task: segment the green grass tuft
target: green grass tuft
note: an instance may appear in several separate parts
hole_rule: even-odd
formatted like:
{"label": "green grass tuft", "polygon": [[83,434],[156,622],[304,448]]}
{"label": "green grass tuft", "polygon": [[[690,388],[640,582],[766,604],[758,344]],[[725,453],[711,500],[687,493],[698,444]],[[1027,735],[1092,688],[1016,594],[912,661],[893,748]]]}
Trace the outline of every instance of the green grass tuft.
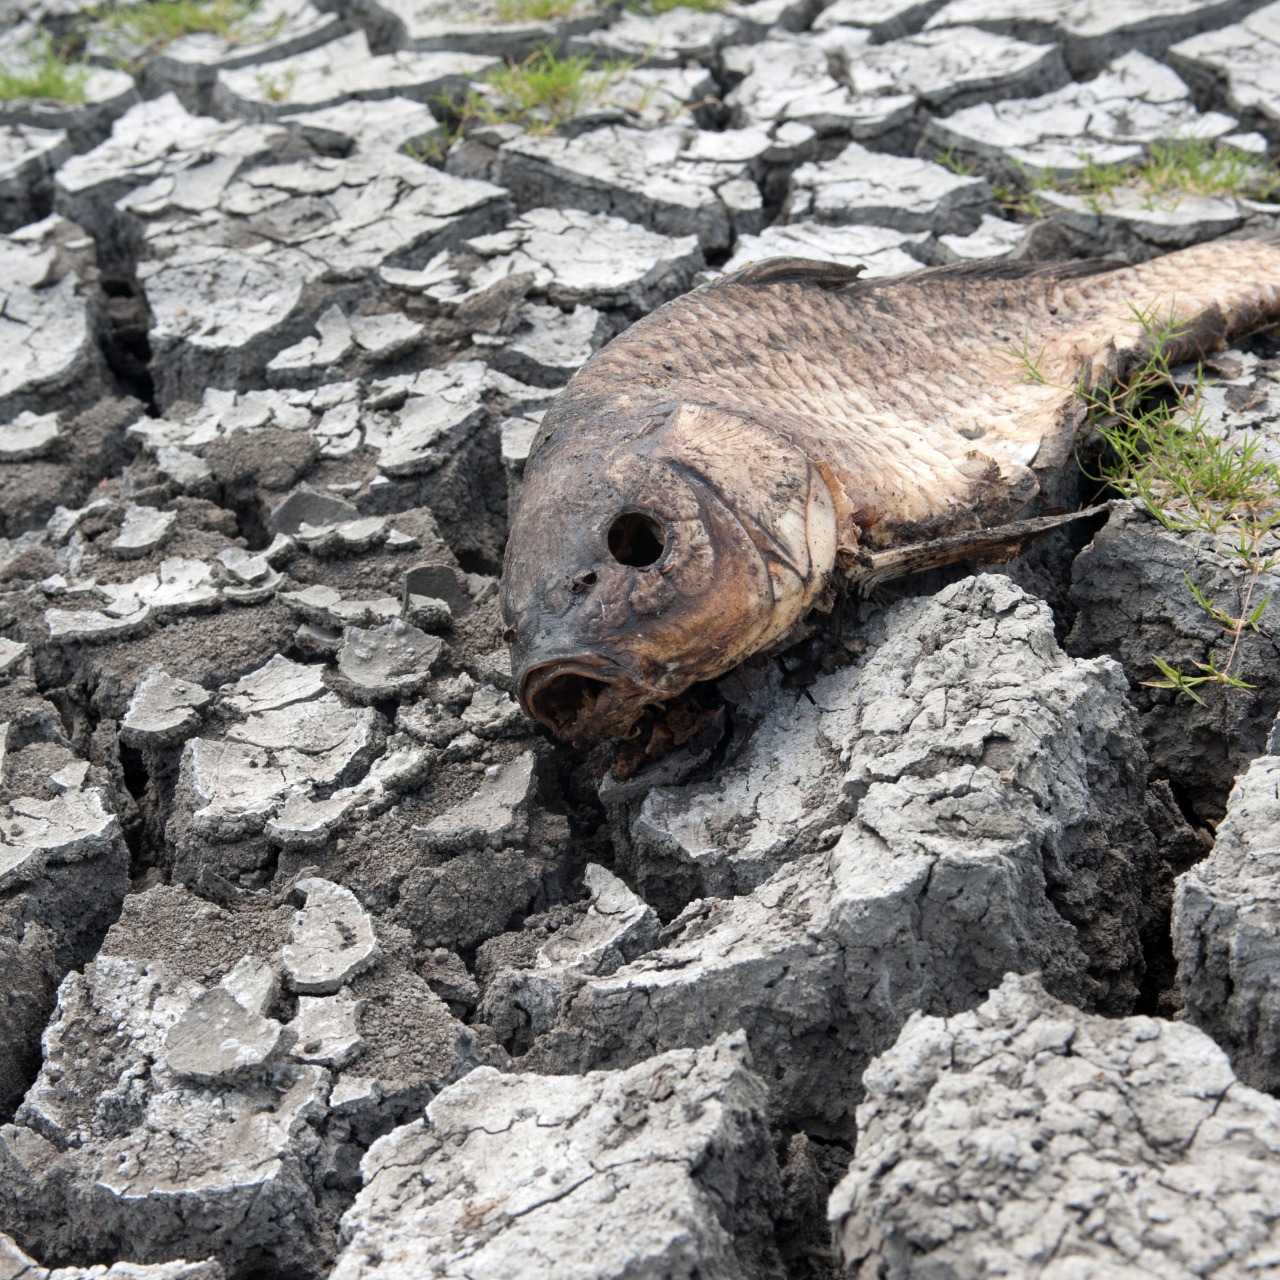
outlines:
{"label": "green grass tuft", "polygon": [[[1183,327],[1170,320],[1162,320],[1154,307],[1132,311],[1142,330],[1147,353],[1126,376],[1114,384],[1092,387],[1083,380],[1075,389],[1086,405],[1088,421],[1108,447],[1109,457],[1095,478],[1139,504],[1168,530],[1211,535],[1216,552],[1235,564],[1242,581],[1237,603],[1228,610],[1206,595],[1184,570],[1187,587],[1200,609],[1221,628],[1227,652],[1193,664],[1194,672],[1152,655],[1161,678],[1144,684],[1185,694],[1204,706],[1201,686],[1252,689],[1237,673],[1238,648],[1245,632],[1260,632],[1272,596],[1256,599],[1259,576],[1275,567],[1280,517],[1280,465],[1263,456],[1260,436],[1231,439],[1217,435],[1206,428],[1204,406],[1205,374],[1199,365],[1190,384],[1180,386],[1173,377],[1169,354]],[[1025,380],[1046,383],[1039,359],[1025,344],[1006,353],[1023,367]]]}
{"label": "green grass tuft", "polygon": [[0,67],[0,102],[24,99],[37,99],[69,104],[85,103],[87,96],[88,67],[73,60],[46,38],[40,46],[28,49],[30,60],[16,67]]}
{"label": "green grass tuft", "polygon": [[[245,39],[245,24],[256,6],[256,0],[150,0],[152,2],[102,9],[95,19],[108,32],[134,46],[140,46],[151,52],[161,51],[180,38],[192,34],[212,34],[233,43]],[[269,39],[282,24],[280,19],[272,30],[254,34],[254,41]]]}
{"label": "green grass tuft", "polygon": [[481,78],[484,88],[473,88],[457,110],[459,134],[472,124],[517,123],[534,135],[551,133],[586,105],[601,98],[612,82],[636,64],[624,61],[611,62],[593,71],[589,55],[557,55],[551,48],[543,47],[525,59],[491,71]]}
{"label": "green grass tuft", "polygon": [[569,16],[576,6],[578,0],[498,0],[497,9],[500,19],[505,22],[530,21],[545,21]]}
{"label": "green grass tuft", "polygon": [[958,176],[975,176],[978,170],[971,164],[960,159],[957,155],[954,147],[935,152],[934,161]]}
{"label": "green grass tuft", "polygon": [[1094,212],[1102,212],[1104,202],[1112,199],[1121,188],[1135,190],[1148,208],[1174,208],[1185,195],[1212,196],[1235,195],[1267,200],[1280,193],[1280,173],[1265,158],[1204,139],[1167,139],[1154,142],[1142,159],[1126,163],[1102,164],[1082,154],[1083,167],[1078,174],[1058,181],[1052,173],[1036,172],[1019,165],[1018,182],[993,184],[993,192],[1006,214],[1036,218],[1045,214],[1040,193],[1051,190],[1083,197]]}
{"label": "green grass tuft", "polygon": [[725,0],[647,0],[644,6],[650,13],[661,14],[669,12],[677,8],[686,8],[700,12],[714,12],[723,8]]}
{"label": "green grass tuft", "polygon": [[1145,311],[1133,309],[1135,320],[1141,326],[1148,353],[1124,379],[1110,386],[1081,390],[1092,422],[1112,451],[1113,458],[1101,475],[1127,497],[1137,501],[1170,530],[1228,535],[1231,544],[1224,553],[1239,558],[1237,533],[1242,529],[1263,537],[1280,526],[1280,466],[1261,455],[1261,438],[1253,436],[1239,443],[1210,433],[1204,426],[1203,392],[1207,383],[1201,366],[1189,386],[1177,387],[1169,363],[1169,350],[1182,331],[1182,325],[1159,318],[1154,306]]}
{"label": "green grass tuft", "polygon": [[1277,174],[1264,158],[1229,147],[1219,147],[1208,139],[1168,139],[1152,143],[1148,154],[1140,161],[1127,165],[1088,164],[1076,185],[1081,193],[1110,196],[1121,187],[1133,187],[1151,200],[1176,199],[1184,195],[1241,195],[1266,196],[1277,190]]}
{"label": "green grass tuft", "polygon": [[260,91],[267,100],[273,103],[280,103],[288,100],[292,93],[296,82],[296,69],[289,68],[279,72],[259,71],[254,78]]}

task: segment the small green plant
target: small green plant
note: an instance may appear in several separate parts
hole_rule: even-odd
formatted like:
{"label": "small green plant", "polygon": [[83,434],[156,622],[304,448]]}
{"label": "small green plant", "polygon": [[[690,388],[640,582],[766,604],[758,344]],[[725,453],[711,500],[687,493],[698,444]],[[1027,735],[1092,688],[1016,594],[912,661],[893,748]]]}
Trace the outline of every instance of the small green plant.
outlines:
{"label": "small green plant", "polygon": [[549,134],[576,114],[585,104],[601,98],[615,79],[634,67],[634,63],[622,61],[606,63],[600,70],[592,71],[590,55],[558,55],[550,48],[544,46],[525,59],[488,72],[481,79],[483,87],[477,86],[469,92],[460,107],[454,108],[460,132],[474,124],[517,123],[533,134]]}
{"label": "small green plant", "polygon": [[543,21],[567,17],[576,8],[577,0],[498,0],[497,5],[498,16],[504,22],[531,21]]}
{"label": "small green plant", "polygon": [[262,95],[270,102],[279,103],[289,100],[295,86],[297,73],[292,67],[278,73],[258,72],[255,77],[255,81]]}
{"label": "small green plant", "polygon": [[423,135],[416,139],[411,139],[403,144],[402,151],[418,163],[438,167],[442,166],[450,146],[461,135],[461,128],[443,128],[437,133]]}
{"label": "small green plant", "polygon": [[1015,183],[995,182],[991,184],[994,197],[1004,213],[1013,216],[1022,216],[1032,219],[1037,219],[1045,215],[1039,192],[1045,188],[1038,185],[1023,187]]}
{"label": "small green plant", "polygon": [[951,147],[944,150],[937,151],[934,156],[935,162],[941,165],[949,171],[959,176],[974,176],[977,172],[976,168],[970,163],[961,160],[956,154],[955,148]]}
{"label": "small green plant", "polygon": [[42,99],[68,104],[84,103],[87,97],[88,68],[70,57],[68,51],[58,46],[48,37],[23,51],[24,60],[16,66],[0,67],[0,102],[22,99]]}
{"label": "small green plant", "polygon": [[[152,52],[162,50],[181,37],[192,34],[211,34],[235,43],[243,37],[245,22],[255,8],[255,0],[152,0],[152,2],[105,9],[96,14],[96,21],[109,32],[120,36],[131,45],[143,47]],[[271,31],[257,35],[258,40],[270,38]]]}
{"label": "small green plant", "polygon": [[723,8],[724,0],[647,0],[642,9],[655,14],[661,14],[669,12],[677,8],[686,8],[700,12],[714,12]]}
{"label": "small green plant", "polygon": [[1034,171],[1020,165],[1017,181],[993,184],[993,193],[1008,214],[1042,217],[1044,208],[1037,193],[1049,190],[1082,197],[1093,212],[1101,213],[1105,202],[1122,188],[1136,190],[1147,208],[1175,208],[1185,195],[1242,195],[1265,200],[1280,192],[1280,173],[1262,157],[1230,147],[1222,147],[1207,139],[1166,139],[1153,142],[1143,158],[1128,163],[1102,163],[1082,152],[1080,172],[1059,180],[1052,172]]}
{"label": "small green plant", "polygon": [[1133,185],[1152,200],[1175,199],[1187,194],[1206,196],[1236,194],[1265,198],[1280,189],[1275,168],[1262,157],[1230,147],[1221,147],[1206,139],[1169,139],[1152,143],[1147,157],[1130,166],[1095,166],[1082,175],[1081,184],[1087,187],[1091,184],[1104,194],[1110,194],[1121,185]]}
{"label": "small green plant", "polygon": [[[1247,632],[1259,633],[1272,595],[1256,600],[1259,578],[1275,566],[1276,535],[1280,528],[1280,466],[1263,455],[1259,436],[1231,441],[1206,428],[1204,404],[1205,374],[1199,365],[1190,384],[1177,384],[1169,363],[1182,326],[1171,319],[1161,320],[1154,305],[1146,310],[1132,309],[1147,353],[1126,376],[1111,384],[1090,385],[1084,375],[1075,389],[1086,405],[1088,420],[1109,448],[1110,457],[1096,477],[1141,506],[1168,530],[1211,535],[1216,552],[1235,564],[1244,579],[1235,612],[1220,606],[1184,571],[1188,589],[1201,610],[1219,626],[1230,645],[1221,660],[1212,652],[1190,672],[1156,655],[1151,656],[1162,679],[1143,682],[1150,687],[1174,690],[1205,706],[1197,690],[1206,683],[1237,689],[1254,688],[1236,673],[1240,643]],[[1023,369],[1027,381],[1049,382],[1041,367],[1043,352],[1033,356],[1026,343],[1007,352]]]}
{"label": "small green plant", "polygon": [[1005,215],[1035,219],[1046,216],[1041,194],[1056,187],[1053,172],[1034,170],[1015,160],[1014,165],[1017,175],[1016,180],[1004,182],[991,182],[993,194]]}

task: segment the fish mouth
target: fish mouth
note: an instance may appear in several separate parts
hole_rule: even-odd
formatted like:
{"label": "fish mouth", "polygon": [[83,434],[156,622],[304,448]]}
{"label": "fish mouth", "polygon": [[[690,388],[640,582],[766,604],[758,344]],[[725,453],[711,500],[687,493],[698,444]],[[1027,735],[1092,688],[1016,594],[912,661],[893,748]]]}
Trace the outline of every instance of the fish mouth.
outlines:
{"label": "fish mouth", "polygon": [[517,692],[521,706],[531,718],[547,726],[558,737],[574,743],[624,736],[632,729],[647,705],[660,698],[658,691],[631,678],[613,664],[597,658],[576,657],[541,662],[528,668],[519,679]]}

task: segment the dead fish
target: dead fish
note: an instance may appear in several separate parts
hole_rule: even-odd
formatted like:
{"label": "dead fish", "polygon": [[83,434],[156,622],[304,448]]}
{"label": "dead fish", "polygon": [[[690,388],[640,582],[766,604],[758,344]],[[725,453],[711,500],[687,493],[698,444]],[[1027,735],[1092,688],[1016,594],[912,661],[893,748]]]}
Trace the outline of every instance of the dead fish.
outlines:
{"label": "dead fish", "polygon": [[[1171,353],[1187,360],[1280,316],[1280,238],[1205,243],[1135,266],[1098,262],[1035,266],[999,263],[925,270],[906,277],[859,282],[854,269],[796,258],[762,261],[677,298],[628,329],[583,365],[548,411],[531,451],[504,561],[502,600],[519,700],[527,714],[573,742],[626,735],[649,708],[784,642],[811,609],[828,607],[839,576],[865,571],[880,556],[882,573],[981,555],[1006,540],[1001,530],[1041,492],[1043,478],[1069,460],[1084,407],[1074,387],[1112,380],[1145,354],[1144,314],[1180,325]],[[1028,353],[1041,380],[1032,382],[1014,350]]]}

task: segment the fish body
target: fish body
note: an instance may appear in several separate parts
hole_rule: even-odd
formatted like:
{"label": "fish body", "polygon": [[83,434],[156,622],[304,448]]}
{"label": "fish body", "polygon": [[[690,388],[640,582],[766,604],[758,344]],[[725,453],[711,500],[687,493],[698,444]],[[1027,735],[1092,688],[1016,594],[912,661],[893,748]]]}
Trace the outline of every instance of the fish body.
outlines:
{"label": "fish body", "polygon": [[844,267],[789,258],[756,264],[676,299],[629,328],[584,365],[549,409],[530,455],[504,563],[502,595],[518,695],[525,712],[572,741],[625,736],[645,711],[783,641],[811,609],[827,605],[839,575],[861,555],[1003,524],[1027,509],[1041,489],[1041,476],[1068,460],[1084,409],[1076,387],[1111,380],[1144,354],[1149,341],[1143,317],[1176,326],[1172,357],[1187,360],[1280,316],[1280,239],[1207,243],[1131,267],[1095,262],[1049,266],[983,264],[865,282]]}

